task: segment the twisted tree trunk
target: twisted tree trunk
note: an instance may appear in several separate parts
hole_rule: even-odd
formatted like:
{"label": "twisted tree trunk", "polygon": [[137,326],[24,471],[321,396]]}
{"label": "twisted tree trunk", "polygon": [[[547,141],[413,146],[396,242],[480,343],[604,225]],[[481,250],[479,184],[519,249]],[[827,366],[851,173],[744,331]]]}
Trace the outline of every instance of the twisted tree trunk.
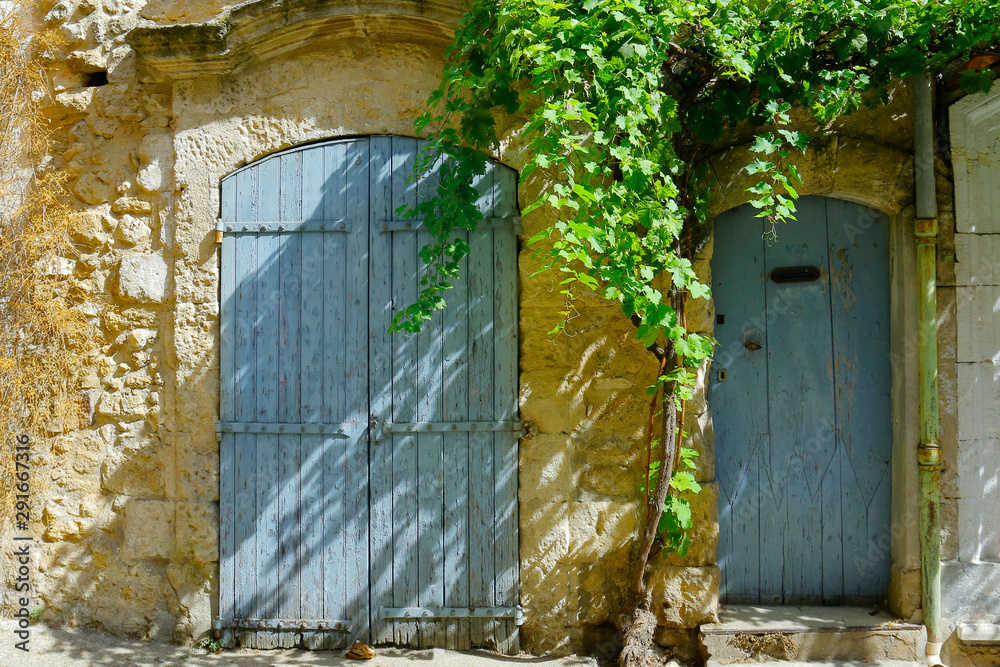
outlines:
{"label": "twisted tree trunk", "polygon": [[[623,638],[623,648],[618,659],[618,667],[643,667],[656,664],[653,648],[653,637],[657,623],[656,615],[650,611],[645,584],[646,569],[668,493],[675,458],[677,419],[676,402],[673,383],[666,383],[663,388],[661,445],[659,474],[654,492],[648,503],[644,527],[632,568],[629,593],[618,619],[618,626]],[[662,372],[664,358],[660,354],[673,358],[672,345],[670,350],[651,350],[660,358]]]}

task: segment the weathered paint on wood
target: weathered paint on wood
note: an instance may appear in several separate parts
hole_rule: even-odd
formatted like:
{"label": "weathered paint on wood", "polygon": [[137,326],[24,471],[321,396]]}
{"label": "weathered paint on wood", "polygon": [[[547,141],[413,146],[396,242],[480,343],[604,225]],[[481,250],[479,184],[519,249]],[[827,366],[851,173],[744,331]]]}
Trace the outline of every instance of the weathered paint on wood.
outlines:
{"label": "weathered paint on wood", "polygon": [[369,331],[369,282],[371,273],[369,259],[369,144],[366,140],[348,143],[345,158],[345,196],[342,203],[344,216],[352,226],[342,262],[350,268],[345,284],[346,304],[346,375],[348,379],[345,411],[356,436],[349,439],[346,478],[348,492],[345,498],[345,555],[347,588],[345,618],[353,618],[353,628],[347,639],[348,646],[358,639],[370,639],[369,562],[369,512],[370,400],[368,335]]}
{"label": "weathered paint on wood", "polygon": [[[886,416],[890,413],[889,314],[890,309],[887,265],[888,247],[888,226],[883,215],[849,203],[831,199],[826,201],[829,230],[836,406],[843,496],[857,504],[857,516],[864,516],[864,524],[858,519],[856,538],[844,541],[843,562],[845,593],[848,602],[863,601],[872,590],[886,591],[889,581],[891,477],[890,473],[891,425]],[[872,312],[881,315],[872,319]]]}
{"label": "weathered paint on wood", "polygon": [[[370,474],[371,529],[370,534],[371,569],[370,576],[371,610],[393,606],[393,569],[392,472],[391,462],[393,436],[379,432],[378,424],[392,421],[392,368],[391,339],[387,332],[392,319],[391,273],[387,268],[391,259],[392,235],[381,234],[376,227],[379,221],[392,217],[392,149],[390,137],[373,137],[370,141],[370,229],[369,243],[370,265],[378,269],[370,271],[369,362],[370,412],[374,427]],[[372,614],[372,641],[377,644],[393,642],[393,624]]]}
{"label": "weathered paint on wood", "polygon": [[[301,571],[297,566],[304,525],[310,525],[301,515],[301,436],[288,436],[280,440],[279,457],[279,511],[278,570],[281,584],[279,612],[280,618],[304,618],[302,600]],[[279,359],[288,360],[300,358],[299,340],[301,307],[301,234],[283,234],[279,236],[278,339]],[[283,155],[280,159],[280,220],[301,219],[302,191],[302,152]],[[281,363],[278,381],[278,420],[284,423],[300,422],[301,388],[301,373],[294,363]],[[280,647],[293,647],[303,640],[303,636],[289,631],[277,635]],[[315,512],[313,507],[306,512]]]}
{"label": "weathered paint on wood", "polygon": [[[517,275],[515,269],[517,262],[517,237],[511,229],[494,228],[494,311],[495,349],[494,420],[516,420],[518,415]],[[500,606],[514,606],[518,604],[518,514],[517,510],[518,462],[516,433],[498,431],[494,437],[495,488],[494,521],[496,528],[495,561],[495,605]],[[495,171],[493,216],[509,219],[517,214],[516,173],[498,167]],[[498,621],[497,648],[501,653],[512,654],[520,651],[518,627],[513,620]]]}
{"label": "weathered paint on wood", "polygon": [[[720,345],[710,378],[710,399],[717,445],[717,477],[721,488],[719,561],[723,572],[722,595],[724,602],[760,604],[855,604],[882,600],[888,585],[890,423],[889,414],[887,225],[884,216],[855,204],[813,197],[800,199],[798,221],[779,228],[777,242],[762,242],[763,225],[748,205],[717,218],[713,264],[713,291],[717,313],[716,336]],[[821,270],[818,281],[776,284],[768,275],[777,267],[814,266]]]}
{"label": "weathered paint on wood", "polygon": [[[493,274],[492,269],[493,247],[493,231],[487,227],[469,233],[470,244],[468,297],[469,301],[469,418],[474,421],[491,419],[494,411],[492,377],[494,358]],[[489,433],[470,433],[470,524],[469,551],[470,575],[470,605],[481,607],[495,607],[494,590],[495,574],[493,557],[494,485],[493,435]],[[495,621],[470,620],[470,640],[473,646],[485,646],[497,628]],[[485,214],[494,206],[493,169],[488,169],[477,185],[482,194],[478,204]]]}
{"label": "weathered paint on wood", "polygon": [[[517,651],[516,626],[509,620],[382,621],[380,608],[517,605],[517,439],[511,431],[427,433],[383,432],[378,425],[452,421],[517,422],[516,231],[495,224],[471,235],[472,252],[446,311],[435,315],[418,336],[386,335],[394,310],[412,301],[424,268],[417,251],[430,238],[424,229],[382,230],[401,204],[412,204],[436,186],[433,173],[414,183],[406,179],[420,145],[414,138],[374,137],[316,144],[268,158],[238,171],[222,182],[224,222],[342,220],[346,230],[319,231],[313,227],[250,229],[224,236],[222,276],[222,421],[250,424],[324,424],[335,433],[221,433],[221,614],[226,617],[350,619],[351,632],[234,632],[242,644],[258,647],[304,645],[315,648],[340,648],[356,640],[457,648],[479,645]],[[483,214],[516,221],[516,176],[508,168],[492,166],[481,184]]]}
{"label": "weathered paint on wood", "polygon": [[[736,604],[759,603],[761,545],[760,538],[761,503],[740,501],[760,498],[760,461],[768,433],[766,357],[758,350],[747,349],[745,343],[764,340],[766,321],[764,306],[763,224],[741,221],[739,210],[728,212],[716,218],[715,257],[727,257],[728,261],[712,261],[713,293],[717,315],[716,333],[720,346],[715,355],[710,377],[710,396],[716,439],[720,446],[732,442],[741,444],[716,455],[716,477],[720,490],[720,518],[719,561],[722,572],[721,593],[724,599]],[[717,413],[727,405],[740,406],[740,419],[727,419]],[[774,546],[773,536],[766,546]]]}

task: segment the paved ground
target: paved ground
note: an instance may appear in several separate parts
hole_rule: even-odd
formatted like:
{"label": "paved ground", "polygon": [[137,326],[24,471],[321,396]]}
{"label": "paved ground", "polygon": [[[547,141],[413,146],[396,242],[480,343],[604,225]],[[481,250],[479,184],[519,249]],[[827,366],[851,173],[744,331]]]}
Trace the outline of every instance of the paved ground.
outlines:
{"label": "paved ground", "polygon": [[340,667],[349,665],[375,667],[433,666],[450,667],[514,667],[521,665],[536,667],[596,667],[595,659],[575,657],[552,659],[498,656],[482,652],[461,653],[437,649],[424,651],[405,651],[397,649],[378,650],[379,655],[374,660],[360,661],[345,658],[342,651],[313,652],[290,650],[264,651],[241,650],[210,654],[202,650],[165,644],[124,640],[96,632],[46,628],[42,626],[32,626],[28,653],[13,647],[19,639],[14,635],[10,621],[0,623],[0,667],[160,667],[167,665],[190,667],[266,667],[292,665],[307,667]]}

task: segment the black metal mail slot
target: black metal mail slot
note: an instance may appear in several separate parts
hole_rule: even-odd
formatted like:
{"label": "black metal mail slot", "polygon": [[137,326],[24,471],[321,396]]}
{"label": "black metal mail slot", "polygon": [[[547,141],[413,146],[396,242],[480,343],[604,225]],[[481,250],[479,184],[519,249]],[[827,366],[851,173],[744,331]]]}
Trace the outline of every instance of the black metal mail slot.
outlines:
{"label": "black metal mail slot", "polygon": [[785,267],[774,269],[770,275],[772,281],[776,283],[787,283],[810,282],[817,280],[820,276],[821,272],[816,266],[798,266],[796,267]]}

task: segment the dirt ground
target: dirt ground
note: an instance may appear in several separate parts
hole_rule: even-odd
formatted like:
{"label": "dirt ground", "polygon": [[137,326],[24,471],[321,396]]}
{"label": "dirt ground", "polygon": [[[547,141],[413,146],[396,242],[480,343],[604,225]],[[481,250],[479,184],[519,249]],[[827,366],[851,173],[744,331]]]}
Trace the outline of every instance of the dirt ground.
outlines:
{"label": "dirt ground", "polygon": [[9,620],[0,624],[0,667],[160,667],[167,665],[190,667],[266,667],[290,665],[314,667],[333,667],[365,665],[369,667],[439,666],[444,667],[514,667],[518,665],[529,665],[533,667],[596,667],[597,663],[593,658],[572,656],[564,658],[507,657],[481,652],[462,653],[438,649],[418,651],[394,649],[379,649],[376,658],[366,661],[346,659],[343,651],[314,652],[298,650],[257,651],[253,650],[224,651],[218,654],[208,654],[202,649],[166,644],[122,639],[94,631],[47,627],[42,625],[31,626],[28,652],[17,649],[15,643],[21,641],[14,633],[14,627]]}

